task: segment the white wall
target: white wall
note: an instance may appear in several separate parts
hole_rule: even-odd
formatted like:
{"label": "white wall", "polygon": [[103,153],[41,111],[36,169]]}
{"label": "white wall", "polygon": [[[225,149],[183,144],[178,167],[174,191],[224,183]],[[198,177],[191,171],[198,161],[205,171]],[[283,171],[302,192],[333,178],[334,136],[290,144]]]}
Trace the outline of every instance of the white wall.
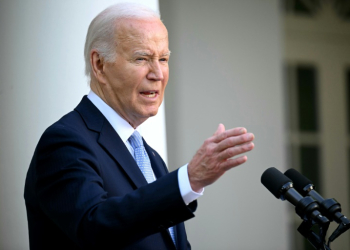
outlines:
{"label": "white wall", "polygon": [[[0,249],[7,250],[17,250],[28,249],[28,241],[27,222],[23,195],[25,176],[37,142],[45,129],[63,115],[72,110],[89,90],[84,75],[84,66],[83,53],[85,38],[88,26],[93,17],[108,6],[121,1],[109,0],[90,1],[84,0],[62,0],[58,1],[36,0],[12,0],[10,1],[0,1],[0,93],[0,236]],[[157,118],[159,125],[145,125],[144,131],[146,139],[153,146],[166,158],[166,151],[163,145],[165,141],[165,131],[163,118]],[[158,10],[158,0],[151,0],[143,1],[139,0],[134,2],[140,2]],[[156,128],[161,140],[156,140],[148,135],[150,130]]]}
{"label": "white wall", "polygon": [[278,0],[242,0],[228,1],[194,0],[188,1],[184,0],[172,1],[160,0],[160,7],[163,20],[169,31],[171,56],[170,63],[170,78],[166,92],[166,115],[169,168],[174,169],[188,162],[205,139],[214,133],[219,123],[225,124],[227,128],[244,126],[256,136],[254,151],[248,153],[248,162],[224,175],[219,181],[206,189],[204,196],[200,198],[195,218],[186,223],[189,239],[194,249],[207,250],[217,249],[262,250],[279,250],[288,249],[289,216],[286,208],[291,205],[276,199],[260,182],[261,175],[265,169],[273,166],[283,171],[286,167],[284,112],[282,73],[282,41],[280,4]]}

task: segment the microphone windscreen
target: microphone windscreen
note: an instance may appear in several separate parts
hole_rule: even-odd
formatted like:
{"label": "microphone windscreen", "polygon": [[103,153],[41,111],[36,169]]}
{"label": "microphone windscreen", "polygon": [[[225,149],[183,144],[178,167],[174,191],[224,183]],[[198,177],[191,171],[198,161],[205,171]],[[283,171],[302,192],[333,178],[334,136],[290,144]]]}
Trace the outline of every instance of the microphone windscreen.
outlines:
{"label": "microphone windscreen", "polygon": [[311,180],[310,180],[306,177],[300,173],[296,170],[292,168],[283,173],[292,180],[294,188],[300,193],[303,195],[306,195],[304,188],[308,185],[312,184]]}
{"label": "microphone windscreen", "polygon": [[270,167],[272,168],[269,168],[262,174],[261,179],[261,183],[278,199],[280,198],[281,194],[280,189],[281,191],[282,186],[289,182],[293,182],[290,179],[274,167]]}

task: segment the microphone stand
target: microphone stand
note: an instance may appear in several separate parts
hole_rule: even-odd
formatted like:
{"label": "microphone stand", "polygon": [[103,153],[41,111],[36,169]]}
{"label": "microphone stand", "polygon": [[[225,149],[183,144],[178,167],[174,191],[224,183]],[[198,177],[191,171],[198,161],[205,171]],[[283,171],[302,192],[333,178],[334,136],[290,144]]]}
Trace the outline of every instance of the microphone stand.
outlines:
{"label": "microphone stand", "polygon": [[318,224],[319,228],[319,234],[317,234],[311,229],[316,223],[310,220],[304,220],[298,228],[298,232],[308,240],[315,249],[320,250],[331,250],[329,246],[326,245],[326,242],[325,237],[330,223],[329,221],[322,224]]}
{"label": "microphone stand", "polygon": [[[298,228],[298,232],[308,240],[315,249],[320,250],[331,250],[330,243],[332,242],[342,234],[350,229],[350,222],[348,218],[340,213],[340,204],[333,199],[328,199],[321,203],[322,210],[329,216],[334,215],[330,221],[325,217],[321,215],[318,211],[318,207],[317,202],[311,199],[311,197],[305,197],[299,201],[296,206],[296,213],[304,220]],[[329,238],[327,245],[325,239],[330,223],[333,219],[339,223],[339,225]],[[317,225],[319,229],[319,234],[312,230],[313,225]]]}
{"label": "microphone stand", "polygon": [[328,244],[329,246],[331,241],[332,242],[338,237],[345,232],[350,229],[350,223],[349,219],[348,219],[344,216],[340,218],[341,222],[338,226],[337,228],[332,234],[329,238],[328,240]]}
{"label": "microphone stand", "polygon": [[[315,249],[320,250],[332,250],[326,244],[326,239],[325,239],[328,228],[329,228],[330,222],[327,217],[322,216],[320,212],[319,213],[319,208],[318,204],[315,200],[308,196],[307,196],[298,201],[295,207],[296,213],[300,216],[303,221],[298,228],[299,233],[305,237],[311,244]],[[319,233],[317,235],[312,229],[313,225],[318,225],[319,229]]]}

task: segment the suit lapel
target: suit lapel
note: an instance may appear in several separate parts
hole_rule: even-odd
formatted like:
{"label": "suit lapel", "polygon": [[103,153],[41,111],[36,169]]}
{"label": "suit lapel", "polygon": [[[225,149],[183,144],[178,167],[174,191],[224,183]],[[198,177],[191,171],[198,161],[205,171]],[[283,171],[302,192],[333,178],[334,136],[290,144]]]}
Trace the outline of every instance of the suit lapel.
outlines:
{"label": "suit lapel", "polygon": [[150,159],[151,165],[154,173],[157,179],[167,174],[168,172],[168,171],[164,165],[163,162],[157,152],[156,152],[147,144],[145,140],[143,140],[144,146],[148,155]]}
{"label": "suit lapel", "polygon": [[92,103],[85,95],[80,103],[75,110],[79,112],[85,122],[86,126],[91,130],[98,132],[99,134],[97,141],[119,164],[137,188],[148,184],[132,156],[119,136],[107,120],[103,115]]}
{"label": "suit lapel", "polygon": [[134,183],[137,188],[148,184],[146,180],[135,161],[126,147],[124,143],[119,136],[112,127],[106,119],[105,125],[102,128],[98,142],[106,151],[108,151],[124,170],[125,172],[130,178]]}

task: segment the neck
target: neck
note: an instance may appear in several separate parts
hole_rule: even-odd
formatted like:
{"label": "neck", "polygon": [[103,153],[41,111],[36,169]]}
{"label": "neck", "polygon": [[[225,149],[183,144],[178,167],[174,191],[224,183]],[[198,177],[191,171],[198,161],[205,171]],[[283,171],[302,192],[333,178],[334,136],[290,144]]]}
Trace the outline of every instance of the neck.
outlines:
{"label": "neck", "polygon": [[108,104],[101,88],[99,84],[95,81],[91,80],[90,83],[90,87],[93,92],[98,96],[107,104]]}
{"label": "neck", "polygon": [[108,102],[106,97],[105,97],[103,89],[102,89],[100,84],[97,81],[91,80],[90,85],[91,90],[98,96],[109,106],[121,117],[126,121],[135,129],[139,126],[142,122],[138,124],[136,123],[134,123],[124,115],[123,116],[123,112],[119,112]]}

